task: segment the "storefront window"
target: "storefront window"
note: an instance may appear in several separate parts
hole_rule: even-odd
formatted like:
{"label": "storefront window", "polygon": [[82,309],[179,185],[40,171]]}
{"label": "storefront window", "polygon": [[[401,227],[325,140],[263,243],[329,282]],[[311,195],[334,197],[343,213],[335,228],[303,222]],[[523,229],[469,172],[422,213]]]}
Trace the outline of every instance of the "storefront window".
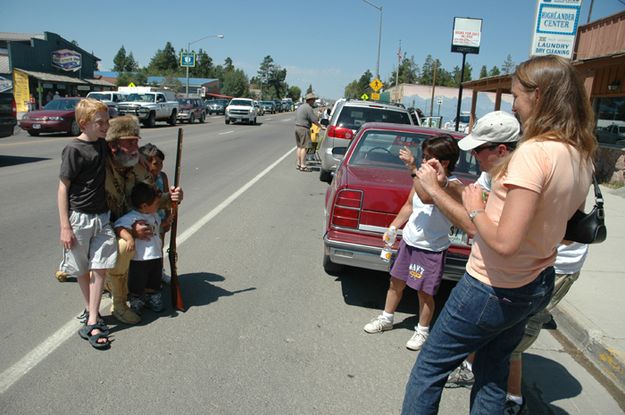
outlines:
{"label": "storefront window", "polygon": [[625,96],[619,97],[609,97],[597,98],[594,104],[597,121],[595,131],[599,143],[621,147],[625,147]]}

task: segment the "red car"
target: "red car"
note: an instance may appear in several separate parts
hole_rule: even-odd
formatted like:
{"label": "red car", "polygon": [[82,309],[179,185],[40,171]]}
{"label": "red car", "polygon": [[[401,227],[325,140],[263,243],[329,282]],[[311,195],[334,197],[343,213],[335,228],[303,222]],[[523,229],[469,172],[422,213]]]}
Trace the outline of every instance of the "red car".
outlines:
{"label": "red car", "polygon": [[66,132],[71,136],[77,136],[81,133],[80,128],[75,119],[75,107],[82,98],[77,97],[73,98],[60,98],[54,99],[46,104],[42,110],[31,111],[25,114],[20,121],[19,124],[22,129],[27,131],[30,136],[37,136],[41,133],[62,132]]}
{"label": "red car", "polygon": [[[424,139],[447,131],[402,124],[368,123],[361,126],[346,152],[326,193],[323,267],[328,274],[336,274],[345,266],[350,266],[389,272],[389,263],[383,261],[380,256],[383,245],[382,236],[405,202],[411,189],[413,180],[399,157],[399,150],[404,146],[411,148],[416,161],[421,161],[421,144]],[[458,280],[463,274],[470,250],[469,238],[462,230],[452,227],[450,231],[451,245],[447,255],[444,279]],[[479,172],[476,161],[470,153],[461,151],[454,173],[465,184],[474,183]],[[399,243],[398,239],[392,248],[395,257]],[[461,139],[463,134],[452,133],[453,138]]]}

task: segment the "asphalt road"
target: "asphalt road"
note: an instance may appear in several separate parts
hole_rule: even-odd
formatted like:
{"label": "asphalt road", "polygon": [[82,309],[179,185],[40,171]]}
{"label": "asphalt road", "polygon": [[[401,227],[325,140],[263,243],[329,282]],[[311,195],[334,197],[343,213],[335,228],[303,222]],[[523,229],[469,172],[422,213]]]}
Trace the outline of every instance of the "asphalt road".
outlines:
{"label": "asphalt road", "polygon": [[[225,125],[222,117],[210,117],[205,125],[183,125],[185,134],[182,177],[185,199],[180,208],[179,270],[187,311],[183,313],[146,314],[143,322],[136,326],[117,325],[106,308],[103,314],[115,337],[110,351],[97,352],[75,334],[82,302],[76,282],[58,283],[53,274],[60,259],[56,189],[61,150],[68,138],[61,136],[28,137],[24,132],[0,141],[0,192],[2,199],[0,259],[0,414],[58,413],[319,414],[398,414],[406,380],[416,355],[403,347],[416,323],[417,299],[409,296],[400,305],[396,329],[380,335],[367,335],[361,328],[383,305],[387,282],[385,274],[352,269],[339,277],[327,276],[321,267],[324,192],[327,185],[318,181],[318,173],[298,173],[294,167],[293,113],[260,117],[261,126]],[[526,390],[537,413],[620,413],[608,394],[548,335],[532,351]],[[143,142],[153,142],[166,153],[165,171],[172,174],[177,128],[164,126],[142,130]],[[441,414],[468,413],[468,390],[464,389],[445,390],[441,404]],[[558,383],[548,375],[560,366],[567,370]]]}

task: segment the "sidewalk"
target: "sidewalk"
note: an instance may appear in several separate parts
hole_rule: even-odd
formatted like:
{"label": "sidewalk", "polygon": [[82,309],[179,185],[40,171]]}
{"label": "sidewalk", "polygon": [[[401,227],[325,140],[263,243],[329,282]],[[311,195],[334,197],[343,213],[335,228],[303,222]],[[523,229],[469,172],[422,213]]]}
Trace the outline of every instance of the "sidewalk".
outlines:
{"label": "sidewalk", "polygon": [[[613,189],[601,186],[606,214],[607,238],[603,243],[590,246],[589,254],[578,279],[567,295],[553,311],[560,332],[572,342],[623,395],[625,392],[625,265],[625,188]],[[595,203],[592,188],[586,206],[588,211]]]}

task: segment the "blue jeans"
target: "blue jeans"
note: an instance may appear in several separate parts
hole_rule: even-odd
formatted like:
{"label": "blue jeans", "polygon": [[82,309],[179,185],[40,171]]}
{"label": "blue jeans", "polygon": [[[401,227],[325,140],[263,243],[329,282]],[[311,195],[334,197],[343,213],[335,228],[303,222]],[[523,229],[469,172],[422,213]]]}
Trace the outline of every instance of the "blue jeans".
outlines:
{"label": "blue jeans", "polygon": [[475,381],[471,393],[471,414],[502,414],[506,393],[510,354],[521,340],[528,318],[544,308],[551,297],[554,283],[554,271],[552,266],[540,273],[534,281],[522,287],[514,289],[496,288],[482,283],[466,273],[453,290],[422,349],[412,370],[406,388],[402,414],[437,414],[442,390],[451,371],[458,366],[469,353],[477,351],[473,367]]}

